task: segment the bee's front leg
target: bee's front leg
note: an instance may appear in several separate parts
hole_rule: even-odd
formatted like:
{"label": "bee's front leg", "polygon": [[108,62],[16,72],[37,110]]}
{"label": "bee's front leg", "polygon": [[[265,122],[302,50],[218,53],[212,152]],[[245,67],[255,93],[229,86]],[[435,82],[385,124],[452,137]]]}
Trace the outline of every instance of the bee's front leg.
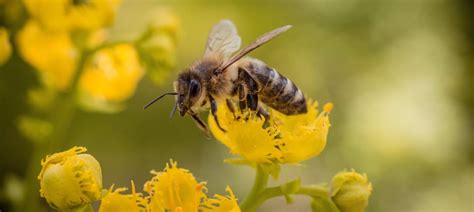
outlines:
{"label": "bee's front leg", "polygon": [[214,98],[210,95],[208,96],[211,108],[211,112],[213,116],[217,126],[218,126],[221,131],[226,132],[227,132],[226,130],[222,128],[218,120],[217,113],[217,103]]}
{"label": "bee's front leg", "polygon": [[208,138],[211,138],[211,135],[209,130],[207,126],[201,118],[195,113],[189,113],[190,115],[193,119],[199,128],[205,133]]}

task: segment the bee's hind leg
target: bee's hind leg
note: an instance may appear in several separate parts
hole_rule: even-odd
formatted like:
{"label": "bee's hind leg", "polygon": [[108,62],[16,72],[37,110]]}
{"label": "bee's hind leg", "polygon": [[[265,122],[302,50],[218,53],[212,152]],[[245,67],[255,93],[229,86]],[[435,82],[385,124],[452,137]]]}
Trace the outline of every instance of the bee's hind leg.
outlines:
{"label": "bee's hind leg", "polygon": [[239,102],[238,100],[240,110],[242,111],[246,109],[247,107],[246,96],[245,91],[245,87],[243,83],[240,83],[238,86],[238,96]]}
{"label": "bee's hind leg", "polygon": [[[252,111],[256,111],[258,106],[258,95],[259,87],[255,80],[245,69],[241,68],[239,68],[239,78],[241,82],[239,86],[239,99],[241,104],[245,102],[243,101],[245,98],[246,102],[246,106],[241,106],[241,109],[247,107]],[[247,89],[248,94],[245,94],[245,92],[244,85]]]}
{"label": "bee's hind leg", "polygon": [[218,120],[217,113],[217,103],[213,97],[209,95],[209,99],[211,108],[211,112],[213,116],[216,123],[216,124],[221,131],[226,132],[227,132],[226,130],[222,128]]}

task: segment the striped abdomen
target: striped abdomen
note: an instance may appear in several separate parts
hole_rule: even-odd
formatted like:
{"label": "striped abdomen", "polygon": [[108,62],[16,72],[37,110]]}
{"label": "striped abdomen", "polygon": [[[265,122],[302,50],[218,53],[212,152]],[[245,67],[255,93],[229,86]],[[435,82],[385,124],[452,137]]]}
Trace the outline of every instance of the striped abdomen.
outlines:
{"label": "striped abdomen", "polygon": [[260,100],[268,106],[273,108],[284,114],[289,115],[303,114],[307,112],[307,106],[305,98],[302,92],[291,80],[280,74],[274,69],[269,67],[261,61],[256,59],[248,59],[245,63],[244,67],[247,71],[257,83],[259,86],[259,90],[258,95]]}

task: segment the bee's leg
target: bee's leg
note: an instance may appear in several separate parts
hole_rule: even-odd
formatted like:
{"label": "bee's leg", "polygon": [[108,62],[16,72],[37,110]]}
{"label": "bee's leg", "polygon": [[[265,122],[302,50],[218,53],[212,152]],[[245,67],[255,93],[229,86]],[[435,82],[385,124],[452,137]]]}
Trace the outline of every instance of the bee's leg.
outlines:
{"label": "bee's leg", "polygon": [[245,88],[243,83],[240,83],[238,86],[239,103],[239,107],[241,111],[245,110],[247,106],[246,99]]}
{"label": "bee's leg", "polygon": [[226,99],[226,104],[228,108],[232,113],[234,117],[235,120],[235,109],[234,105],[230,99]]}
{"label": "bee's leg", "polygon": [[257,110],[258,104],[258,95],[256,94],[248,94],[247,97],[247,106],[251,109],[249,110],[255,111]]}
{"label": "bee's leg", "polygon": [[247,105],[252,111],[256,111],[257,110],[258,102],[258,95],[259,87],[255,80],[253,78],[245,69],[241,68],[239,68],[239,77],[241,82],[243,82],[247,89],[248,93],[246,96],[247,101]]}
{"label": "bee's leg", "polygon": [[217,113],[217,103],[213,97],[209,95],[209,99],[211,108],[211,112],[213,116],[216,123],[216,124],[221,131],[226,132],[227,132],[226,130],[222,128],[218,120]]}
{"label": "bee's leg", "polygon": [[270,115],[268,111],[267,111],[260,105],[259,105],[257,110],[257,114],[260,115],[262,115],[265,119],[267,122],[270,118]]}
{"label": "bee's leg", "polygon": [[190,114],[193,119],[197,125],[206,135],[206,136],[210,138],[211,136],[210,132],[207,126],[200,117],[196,114]]}

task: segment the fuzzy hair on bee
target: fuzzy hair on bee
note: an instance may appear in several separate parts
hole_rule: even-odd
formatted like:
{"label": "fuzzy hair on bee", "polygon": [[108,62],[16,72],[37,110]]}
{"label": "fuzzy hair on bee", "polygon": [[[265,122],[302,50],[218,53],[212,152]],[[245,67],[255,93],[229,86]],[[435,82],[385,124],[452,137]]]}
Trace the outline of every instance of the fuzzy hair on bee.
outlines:
{"label": "fuzzy hair on bee", "polygon": [[176,102],[170,115],[172,117],[177,108],[181,116],[190,115],[200,128],[209,135],[208,127],[198,114],[210,108],[217,125],[222,131],[227,132],[220,126],[217,115],[217,105],[225,103],[231,111],[235,111],[235,102],[240,110],[251,109],[268,119],[268,113],[265,109],[265,105],[287,115],[295,115],[307,112],[306,100],[301,90],[290,80],[260,60],[244,56],[291,28],[290,25],[283,26],[262,35],[246,47],[240,50],[241,40],[233,23],[229,20],[223,20],[213,26],[209,34],[205,49],[204,56],[196,61],[188,68],[181,72],[174,84],[174,91],[160,95],[144,106],[146,108],[163,97],[169,95],[176,95]]}

